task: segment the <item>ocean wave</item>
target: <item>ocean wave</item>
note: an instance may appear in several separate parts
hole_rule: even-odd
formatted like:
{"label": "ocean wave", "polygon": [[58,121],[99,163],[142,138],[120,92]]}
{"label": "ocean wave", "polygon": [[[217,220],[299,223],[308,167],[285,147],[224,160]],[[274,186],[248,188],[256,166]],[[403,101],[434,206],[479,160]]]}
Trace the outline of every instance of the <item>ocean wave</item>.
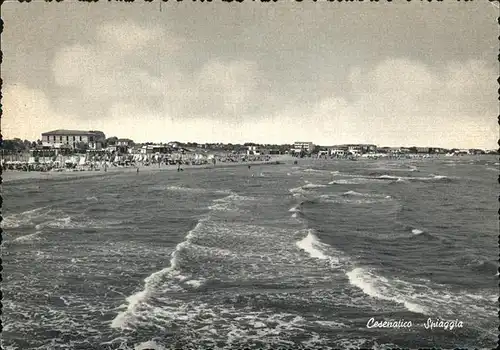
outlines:
{"label": "ocean wave", "polygon": [[416,300],[409,297],[399,292],[395,286],[391,286],[387,278],[376,275],[365,269],[357,267],[346,274],[350,284],[359,288],[366,294],[374,298],[394,302],[398,304],[401,304],[409,311],[421,314],[427,315],[428,311],[425,307],[415,302]]}
{"label": "ocean wave", "polygon": [[424,233],[424,231],[417,229],[412,229],[411,232],[415,235],[419,235]]}
{"label": "ocean wave", "polygon": [[[166,330],[175,327],[179,330],[173,343],[182,347],[206,345],[205,341],[212,341],[227,349],[250,344],[294,344],[291,340],[298,334],[304,339],[315,334],[306,328],[308,321],[295,313],[278,313],[273,309],[261,308],[257,310],[245,300],[261,300],[269,298],[280,303],[283,293],[261,293],[256,286],[256,282],[264,288],[282,290],[283,286],[290,285],[302,286],[308,269],[315,271],[322,266],[307,258],[289,241],[293,234],[290,230],[264,227],[218,221],[208,219],[183,242],[190,241],[181,248],[177,247],[170,267],[147,278],[144,290],[129,297],[127,309],[117,315],[112,323],[112,327],[137,331],[154,323],[157,329]],[[214,283],[225,286],[216,290],[203,287]],[[181,296],[184,291],[190,293],[189,298]],[[172,294],[172,285],[178,288]],[[317,275],[318,282],[324,277]],[[239,290],[235,295],[233,288]],[[311,284],[310,275],[307,280]]]}
{"label": "ocean wave", "polygon": [[301,220],[299,220],[299,216],[303,216],[302,212],[301,210],[304,203],[305,202],[301,202],[292,207],[288,210],[291,214],[291,219],[292,217],[295,221],[296,222],[301,222]]}
{"label": "ocean wave", "polygon": [[34,233],[21,236],[14,239],[14,242],[23,243],[27,243],[42,239],[40,238],[42,231],[38,231]]}
{"label": "ocean wave", "polygon": [[202,193],[209,192],[205,189],[199,188],[194,188],[182,186],[168,185],[170,186],[166,186],[166,190],[173,191],[183,192],[196,193]]}
{"label": "ocean wave", "polygon": [[494,261],[484,260],[480,260],[475,263],[476,264],[471,264],[470,266],[473,271],[484,273],[488,275],[493,275],[496,271],[498,274],[498,270],[499,268],[498,263],[492,262]]}
{"label": "ocean wave", "polygon": [[327,187],[326,185],[322,184],[307,183],[306,185],[302,186],[303,189],[307,189],[322,188]]}
{"label": "ocean wave", "polygon": [[305,189],[301,187],[297,187],[295,188],[289,189],[289,191],[293,196],[294,197],[301,197],[306,196],[309,192]]}
{"label": "ocean wave", "polygon": [[397,180],[401,178],[401,177],[394,176],[385,174],[386,175],[381,175],[377,177],[380,179]]}
{"label": "ocean wave", "polygon": [[483,273],[486,275],[492,275],[498,272],[499,267],[497,262],[493,260],[488,260],[474,255],[470,255],[466,254],[456,259],[456,263],[460,266],[471,270],[476,272]]}
{"label": "ocean wave", "polygon": [[163,346],[159,344],[155,341],[148,341],[136,345],[135,347],[134,345],[134,350],[166,350],[166,347]]}
{"label": "ocean wave", "polygon": [[312,229],[308,229],[306,237],[296,242],[297,247],[303,250],[309,254],[313,258],[315,258],[328,261],[332,267],[337,267],[340,263],[340,258],[332,256],[326,254],[323,250],[325,247],[329,247],[328,245],[318,240]]}
{"label": "ocean wave", "polygon": [[288,191],[295,197],[307,197],[311,195],[311,193],[315,193],[313,190],[315,189],[328,187],[324,184],[318,184],[312,183],[306,180],[305,179],[306,184],[305,185],[289,189]]}
{"label": "ocean wave", "polygon": [[2,228],[18,228],[22,226],[31,225],[35,219],[42,217],[48,214],[52,210],[47,206],[43,206],[37,208],[26,211],[20,213],[8,215],[4,217],[1,223]]}
{"label": "ocean wave", "polygon": [[361,193],[356,191],[350,190],[348,191],[343,193],[342,196],[347,197],[360,197],[377,198],[390,199],[393,198],[389,195],[380,194],[372,193]]}
{"label": "ocean wave", "polygon": [[389,202],[393,200],[392,196],[382,194],[368,193],[362,193],[350,190],[341,194],[324,194],[319,196],[318,199],[321,203],[349,204],[372,204]]}
{"label": "ocean wave", "polygon": [[388,180],[399,181],[397,182],[410,181],[429,181],[450,182],[454,180],[454,179],[447,176],[430,174],[430,176],[426,177],[422,177],[400,176],[394,176],[385,174],[378,177],[378,179]]}
{"label": "ocean wave", "polygon": [[354,196],[367,197],[370,195],[362,193],[351,190],[346,192],[345,192],[341,195],[346,196]]}
{"label": "ocean wave", "polygon": [[302,171],[304,172],[321,173],[330,172],[330,171],[318,169],[310,168],[306,169]]}
{"label": "ocean wave", "polygon": [[213,200],[213,204],[208,207],[209,209],[219,211],[237,211],[241,209],[239,206],[245,202],[258,200],[254,197],[248,196],[243,196],[235,193],[231,193],[225,197],[219,199]]}
{"label": "ocean wave", "polygon": [[59,218],[55,218],[51,220],[35,225],[35,229],[39,230],[43,228],[73,228],[77,226],[72,223],[70,215],[65,217]]}
{"label": "ocean wave", "polygon": [[176,246],[174,251],[172,252],[169,266],[146,277],[144,281],[144,289],[126,298],[128,305],[126,306],[126,310],[120,313],[112,320],[111,325],[112,328],[128,329],[129,323],[134,321],[135,315],[139,312],[139,308],[148,300],[158,287],[161,287],[170,291],[179,291],[183,289],[179,284],[171,282],[176,277],[182,280],[184,277],[178,269],[179,257],[180,252],[187,246],[198,229],[199,231],[205,220],[200,220],[193,229],[189,231],[184,240]]}
{"label": "ocean wave", "polygon": [[203,285],[206,281],[206,280],[202,278],[203,279],[192,279],[188,281],[185,281],[184,283],[194,288],[198,288]]}
{"label": "ocean wave", "polygon": [[473,323],[481,330],[481,322],[487,322],[484,315],[492,315],[496,310],[496,302],[497,296],[487,291],[478,292],[474,294],[464,291],[451,291],[447,285],[438,284],[425,279],[421,279],[410,282],[401,280],[395,277],[384,277],[367,268],[357,267],[345,274],[351,285],[360,289],[363,293],[372,298],[399,305],[409,311],[430,316],[437,315],[441,318],[454,319],[458,317]]}
{"label": "ocean wave", "polygon": [[437,240],[441,240],[440,238],[434,235],[428,231],[424,229],[412,227],[409,227],[409,231],[410,231],[412,235],[411,234],[410,238],[414,239],[418,239]]}
{"label": "ocean wave", "polygon": [[353,177],[346,179],[340,179],[329,182],[330,185],[354,185],[372,183],[381,183],[386,181],[383,179],[374,178],[366,177],[357,177],[353,176]]}

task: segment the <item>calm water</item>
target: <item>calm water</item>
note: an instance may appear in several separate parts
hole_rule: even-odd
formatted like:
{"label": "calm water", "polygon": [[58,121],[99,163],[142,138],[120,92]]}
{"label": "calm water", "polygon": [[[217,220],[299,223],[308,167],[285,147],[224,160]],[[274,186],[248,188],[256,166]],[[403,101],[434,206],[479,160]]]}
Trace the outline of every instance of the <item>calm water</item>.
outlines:
{"label": "calm water", "polygon": [[[132,173],[75,180],[12,182],[3,185],[4,207],[3,279],[4,300],[4,346],[9,349],[132,349],[181,347],[258,348],[302,345],[309,348],[390,346],[494,348],[497,334],[497,193],[498,159],[469,157],[426,160],[301,161],[298,165],[288,164],[218,169]],[[414,323],[410,329],[381,329],[365,327],[371,316],[378,320],[405,320]],[[463,328],[426,330],[423,325],[428,318],[463,321]]]}

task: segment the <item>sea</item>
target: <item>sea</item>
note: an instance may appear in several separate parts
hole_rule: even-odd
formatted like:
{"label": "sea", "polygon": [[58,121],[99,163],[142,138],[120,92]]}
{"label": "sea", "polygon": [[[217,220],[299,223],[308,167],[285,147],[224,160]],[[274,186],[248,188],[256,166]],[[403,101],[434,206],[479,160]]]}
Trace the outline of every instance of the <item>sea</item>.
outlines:
{"label": "sea", "polygon": [[337,160],[305,159],[265,165],[223,166],[210,169],[193,168],[182,171],[147,171],[109,174],[71,179],[63,178],[11,181],[3,183],[3,273],[3,349],[246,349],[415,348],[422,347],[491,349],[496,346],[498,330],[498,157],[472,156],[419,159]]}

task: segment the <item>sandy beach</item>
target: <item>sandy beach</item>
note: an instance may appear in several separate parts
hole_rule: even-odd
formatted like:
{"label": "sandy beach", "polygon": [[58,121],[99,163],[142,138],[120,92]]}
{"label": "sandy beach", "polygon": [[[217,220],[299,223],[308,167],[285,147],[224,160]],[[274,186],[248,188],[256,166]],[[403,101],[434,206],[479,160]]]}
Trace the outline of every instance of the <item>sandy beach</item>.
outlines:
{"label": "sandy beach", "polygon": [[[155,165],[144,166],[142,165],[130,167],[108,167],[106,172],[102,169],[98,171],[50,171],[46,172],[32,171],[21,171],[9,170],[2,173],[2,183],[35,180],[39,181],[48,180],[74,180],[82,178],[93,177],[111,176],[126,173],[136,173],[138,168],[140,173],[148,172],[173,171],[177,171],[177,165],[163,165],[159,167]],[[254,165],[272,165],[276,162],[291,162],[294,158],[287,155],[275,155],[268,161],[227,162],[219,162],[215,165],[211,164],[199,165],[182,165],[182,169],[186,170],[193,169],[207,169]]]}

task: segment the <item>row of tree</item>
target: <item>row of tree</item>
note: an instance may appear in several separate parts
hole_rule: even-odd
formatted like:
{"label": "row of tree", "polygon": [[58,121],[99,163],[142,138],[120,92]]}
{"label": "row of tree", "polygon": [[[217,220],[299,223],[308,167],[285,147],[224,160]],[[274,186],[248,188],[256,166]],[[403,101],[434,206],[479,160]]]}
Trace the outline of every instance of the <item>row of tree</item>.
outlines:
{"label": "row of tree", "polygon": [[10,153],[21,152],[25,152],[37,146],[37,144],[41,144],[41,141],[39,140],[35,142],[32,142],[28,140],[22,140],[18,138],[13,138],[15,139],[3,140],[1,142],[1,149],[5,151]]}

